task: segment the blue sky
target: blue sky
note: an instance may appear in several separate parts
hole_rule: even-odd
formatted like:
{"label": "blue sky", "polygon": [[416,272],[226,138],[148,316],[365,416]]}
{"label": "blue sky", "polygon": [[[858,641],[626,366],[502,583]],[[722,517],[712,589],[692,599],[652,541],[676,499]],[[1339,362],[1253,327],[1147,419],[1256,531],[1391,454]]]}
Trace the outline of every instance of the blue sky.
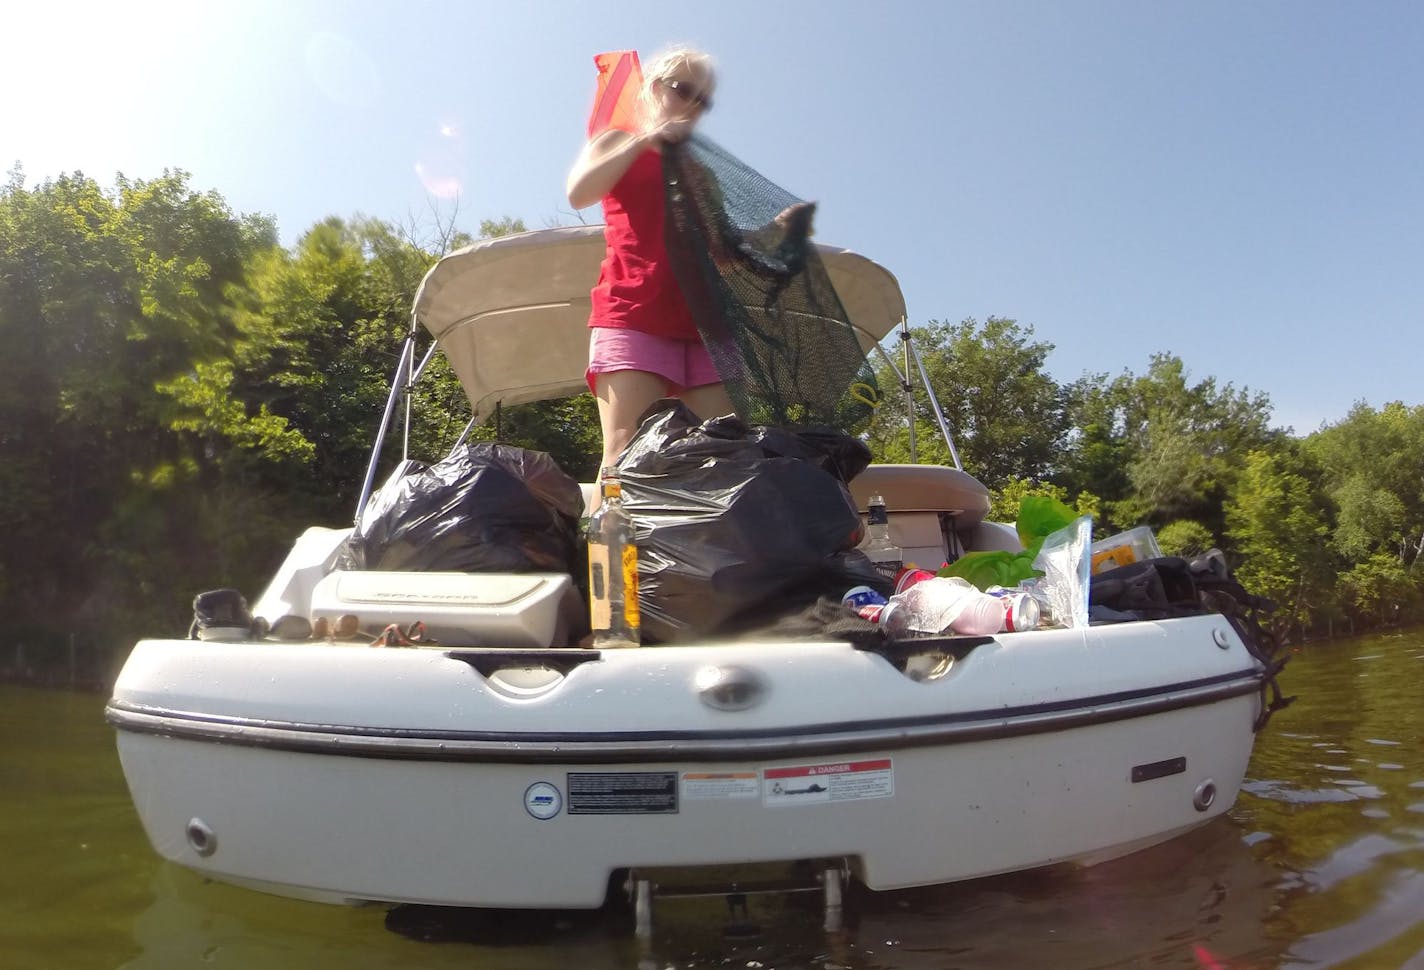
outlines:
{"label": "blue sky", "polygon": [[78,169],[110,187],[117,172],[143,179],[177,166],[241,211],[273,214],[287,243],[325,216],[362,214],[418,225],[457,204],[461,228],[509,214],[534,227],[577,220],[563,196],[564,177],[579,146],[592,93],[594,52],[692,42],[717,57],[722,81],[704,132],[794,194],[819,201],[818,239],[865,253],[897,274],[912,320],[1014,317],[1056,348],[1047,366],[1059,381],[1091,373],[1145,372],[1152,352],[1177,353],[1193,375],[1269,394],[1276,424],[1303,434],[1344,417],[1355,401],[1424,403],[1416,378],[1424,348],[1424,5],[1407,3],[1241,2],[893,2],[722,0],[716,3],[205,0],[201,2],[35,3],[6,7],[7,53],[0,66],[0,166],[20,162],[30,183]]}

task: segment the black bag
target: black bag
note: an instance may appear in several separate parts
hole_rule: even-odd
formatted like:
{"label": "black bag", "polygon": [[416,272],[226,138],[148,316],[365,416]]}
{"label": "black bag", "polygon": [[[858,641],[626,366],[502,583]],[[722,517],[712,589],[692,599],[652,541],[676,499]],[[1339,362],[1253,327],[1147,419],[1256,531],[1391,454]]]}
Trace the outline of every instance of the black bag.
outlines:
{"label": "black bag", "polygon": [[403,462],[369,502],[358,532],[348,540],[337,565],[346,569],[491,572],[575,572],[579,520],[583,510],[582,490],[548,454],[490,442],[475,442],[428,467],[418,462]]}
{"label": "black bag", "polygon": [[772,427],[749,427],[733,416],[702,422],[679,401],[659,401],[645,413],[639,431],[618,463],[624,500],[637,532],[642,633],[646,642],[684,640],[734,625],[742,628],[806,606],[823,594],[838,597],[851,586],[866,585],[885,590],[885,584],[865,555],[854,548],[864,528],[845,483],[869,463],[869,449],[856,438],[826,430],[798,431]]}
{"label": "black bag", "polygon": [[[1204,613],[1189,564],[1181,557],[1161,557],[1137,562],[1105,571],[1091,577],[1089,592],[1090,618],[1095,619],[1160,619]],[[1111,617],[1108,611],[1124,615]]]}
{"label": "black bag", "polygon": [[194,615],[189,628],[189,638],[208,638],[202,635],[208,631],[218,631],[230,636],[235,631],[249,632],[252,628],[254,620],[249,610],[247,601],[240,591],[231,587],[198,593],[193,600]]}
{"label": "black bag", "polygon": [[1163,557],[1139,561],[1094,575],[1091,579],[1089,597],[1090,615],[1093,620],[1114,621],[1138,619],[1160,619],[1214,612],[1229,616],[1273,612],[1277,605],[1266,598],[1252,595],[1236,581],[1219,550],[1213,550],[1190,561],[1177,557]]}
{"label": "black bag", "polygon": [[1209,613],[1221,614],[1236,631],[1248,651],[1264,666],[1266,674],[1261,686],[1262,708],[1253,729],[1260,731],[1274,712],[1289,705],[1295,698],[1282,695],[1277,678],[1287,658],[1277,658],[1280,642],[1262,623],[1262,615],[1276,610],[1275,602],[1249,593],[1233,576],[1221,552],[1214,549],[1190,562],[1178,557],[1155,558],[1112,569],[1093,576],[1090,585],[1090,621],[1099,623],[1163,619]]}

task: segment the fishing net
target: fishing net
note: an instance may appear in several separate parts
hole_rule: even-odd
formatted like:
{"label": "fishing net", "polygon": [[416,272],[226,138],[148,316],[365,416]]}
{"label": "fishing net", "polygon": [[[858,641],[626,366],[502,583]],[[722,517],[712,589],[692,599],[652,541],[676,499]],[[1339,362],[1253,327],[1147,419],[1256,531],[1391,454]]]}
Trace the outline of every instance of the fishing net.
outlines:
{"label": "fishing net", "polygon": [[749,424],[833,427],[850,433],[865,427],[879,399],[878,384],[824,265],[810,239],[814,205],[792,196],[704,137],[696,136],[663,151],[667,228],[665,235],[671,265],[708,351],[740,417]]}

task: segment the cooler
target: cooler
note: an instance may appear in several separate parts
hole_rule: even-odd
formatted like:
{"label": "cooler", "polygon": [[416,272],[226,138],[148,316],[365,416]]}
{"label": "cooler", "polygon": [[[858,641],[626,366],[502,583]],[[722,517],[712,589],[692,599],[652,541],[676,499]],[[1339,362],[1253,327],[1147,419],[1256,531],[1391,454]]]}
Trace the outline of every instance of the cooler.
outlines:
{"label": "cooler", "polygon": [[375,637],[393,622],[403,629],[418,621],[425,623],[426,635],[443,646],[547,647],[568,645],[571,630],[576,629],[586,608],[568,573],[488,574],[449,572],[335,571],[322,578],[312,590],[310,620],[325,618],[333,623],[343,615],[356,615],[362,632]]}

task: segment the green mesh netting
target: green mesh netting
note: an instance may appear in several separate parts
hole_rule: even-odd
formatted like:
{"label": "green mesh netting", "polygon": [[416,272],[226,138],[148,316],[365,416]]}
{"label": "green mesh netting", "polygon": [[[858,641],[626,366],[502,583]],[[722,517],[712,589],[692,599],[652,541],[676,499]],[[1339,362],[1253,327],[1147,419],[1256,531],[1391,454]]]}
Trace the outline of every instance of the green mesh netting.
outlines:
{"label": "green mesh netting", "polygon": [[880,398],[875,376],[810,236],[814,205],[793,197],[707,139],[698,136],[663,151],[667,225],[666,240],[671,264],[707,349],[741,418],[749,424],[830,427],[852,433],[864,427]]}

